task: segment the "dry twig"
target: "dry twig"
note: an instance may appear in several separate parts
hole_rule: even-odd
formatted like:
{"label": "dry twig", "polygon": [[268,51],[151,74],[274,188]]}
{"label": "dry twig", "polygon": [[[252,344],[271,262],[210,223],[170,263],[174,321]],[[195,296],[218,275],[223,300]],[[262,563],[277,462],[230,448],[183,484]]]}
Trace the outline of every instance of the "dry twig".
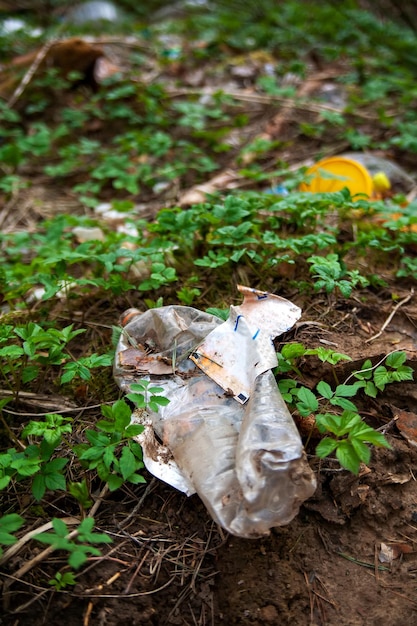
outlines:
{"label": "dry twig", "polygon": [[[30,539],[39,534],[45,532],[53,528],[51,520],[45,524],[39,527],[28,532],[9,548],[6,550],[0,558],[0,565],[3,565],[9,560],[20,552],[20,551]],[[79,518],[68,517],[61,520],[68,525],[74,525],[79,523]]]}
{"label": "dry twig", "polygon": [[57,42],[57,38],[52,38],[44,44],[38,53],[19,84],[14,91],[7,104],[11,108],[15,105],[17,101],[23,93],[35,74],[41,63],[46,56],[51,47]]}
{"label": "dry twig", "polygon": [[380,331],[370,338],[365,341],[365,343],[369,343],[380,337],[386,328],[390,323],[400,307],[410,301],[414,294],[414,289],[412,288],[409,294],[403,299],[397,303],[381,327]]}

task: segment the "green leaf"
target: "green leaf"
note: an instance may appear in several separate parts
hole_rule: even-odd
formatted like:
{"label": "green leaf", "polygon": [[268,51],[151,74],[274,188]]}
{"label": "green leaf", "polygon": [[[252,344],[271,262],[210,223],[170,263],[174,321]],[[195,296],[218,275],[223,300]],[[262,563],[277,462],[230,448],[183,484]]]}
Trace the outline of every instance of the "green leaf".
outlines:
{"label": "green leaf", "polygon": [[[169,400],[165,398],[160,398],[156,396],[154,396],[149,400],[148,405],[150,411],[155,412],[155,413],[159,411],[159,407],[162,405],[164,406],[168,404]],[[159,403],[158,400],[163,400]]]}
{"label": "green leaf", "polygon": [[341,280],[337,283],[341,293],[345,298],[347,298],[351,295],[352,291],[352,284],[346,280]]}
{"label": "green leaf", "polygon": [[113,420],[109,421],[105,420],[100,420],[96,423],[96,427],[100,430],[107,433],[114,433],[116,427],[115,426],[115,421]]}
{"label": "green leaf", "polygon": [[133,393],[130,393],[126,394],[126,397],[139,408],[145,408],[146,406],[146,400],[144,395],[143,394]]}
{"label": "green leaf", "polygon": [[122,453],[119,461],[121,474],[125,480],[136,471],[136,461],[135,457],[128,446],[123,446]]}
{"label": "green leaf", "polygon": [[402,351],[397,351],[387,356],[386,361],[385,360],[386,365],[394,369],[398,368],[404,364],[407,358],[407,356],[406,352]]}
{"label": "green leaf", "polygon": [[346,410],[356,412],[357,412],[357,408],[355,404],[347,399],[342,397],[335,397],[330,400],[331,405],[338,406]]}
{"label": "green leaf", "polygon": [[146,483],[146,479],[140,474],[136,473],[131,475],[127,478],[128,482],[129,482],[133,484],[139,484]]}
{"label": "green leaf", "polygon": [[91,447],[84,450],[79,457],[81,459],[79,460],[93,461],[97,461],[97,460],[102,458],[104,452],[102,446],[100,447]]}
{"label": "green leaf", "polygon": [[152,394],[158,394],[163,392],[164,390],[164,388],[162,387],[148,387],[148,391]]}
{"label": "green leaf", "polygon": [[339,431],[340,427],[340,415],[333,415],[333,413],[320,413],[316,415],[316,420],[317,428],[322,432],[326,431],[326,430],[335,435],[337,435]]}
{"label": "green leaf", "polygon": [[[71,567],[75,569],[79,569],[88,559],[87,555],[86,554],[83,550],[79,549],[71,552],[70,556],[69,554],[68,562]],[[98,550],[97,549],[98,555],[100,554]]]}
{"label": "green leaf", "polygon": [[35,379],[38,375],[40,370],[39,366],[35,365],[28,365],[23,369],[22,374],[22,382],[26,384],[26,383],[30,382]]}
{"label": "green leaf", "polygon": [[56,590],[59,591],[66,588],[68,586],[73,586],[77,584],[77,582],[72,572],[66,572],[62,573],[57,571],[55,578],[48,580],[48,584],[55,587]]}
{"label": "green leaf", "polygon": [[68,492],[78,501],[81,506],[85,509],[92,506],[93,502],[90,497],[89,489],[88,488],[86,479],[84,479],[80,482],[70,482],[68,485]]}
{"label": "green leaf", "polygon": [[328,456],[336,449],[338,444],[337,440],[329,437],[326,437],[320,441],[316,448],[316,454],[321,458]]}
{"label": "green leaf", "polygon": [[134,437],[142,433],[144,429],[144,426],[140,424],[130,424],[125,430],[125,435],[128,437]]}
{"label": "green leaf", "polygon": [[[0,544],[7,545],[12,545],[17,542],[17,538],[11,534],[19,529],[24,523],[24,519],[20,515],[12,513],[0,517]],[[0,553],[1,555],[1,548]]]}
{"label": "green leaf", "polygon": [[386,383],[387,385],[390,381],[390,374],[384,366],[378,366],[374,372],[374,381],[375,385],[380,391],[384,390]]}
{"label": "green leaf", "polygon": [[339,418],[339,430],[338,435],[341,436],[345,435],[351,432],[355,428],[364,424],[360,415],[356,411],[345,410]]}
{"label": "green leaf", "polygon": [[392,372],[392,380],[396,382],[406,381],[410,381],[414,379],[414,372],[412,368],[408,366],[399,366],[397,370]]}
{"label": "green leaf", "polygon": [[372,363],[370,359],[367,359],[363,364],[361,368],[362,369],[355,372],[353,372],[353,373],[355,377],[361,380],[368,380],[372,379],[373,374],[372,368],[373,369]]}
{"label": "green leaf", "polygon": [[357,455],[360,460],[366,464],[368,464],[370,460],[371,456],[371,452],[368,446],[362,441],[354,437],[350,437],[350,442]]}
{"label": "green leaf", "polygon": [[130,388],[132,391],[139,392],[145,392],[148,388],[149,382],[151,381],[144,380],[140,380],[135,383],[130,384]]}
{"label": "green leaf", "polygon": [[300,343],[289,343],[282,346],[281,353],[284,358],[291,361],[302,356],[306,353],[306,349],[304,345]]}
{"label": "green leaf", "polygon": [[78,527],[78,535],[81,541],[89,541],[90,539],[90,534],[93,530],[95,523],[95,522],[94,518],[90,517],[85,517],[87,518],[83,519]]}
{"label": "green leaf", "polygon": [[76,373],[75,368],[71,367],[74,364],[67,364],[64,369],[64,373],[61,376],[60,381],[62,385],[66,384],[72,381],[76,375]]}
{"label": "green leaf", "polygon": [[124,400],[119,400],[114,403],[112,408],[115,419],[116,426],[119,431],[123,431],[130,423],[131,419],[131,414],[132,412],[130,408]]}
{"label": "green leaf", "polygon": [[355,384],[349,385],[345,384],[341,384],[336,387],[335,394],[336,395],[340,397],[350,397],[355,396],[358,390],[358,386]]}
{"label": "green leaf", "polygon": [[315,349],[310,349],[306,351],[305,355],[312,355],[316,354],[319,359],[323,362],[328,362],[333,365],[336,365],[339,361],[344,360],[350,360],[352,358],[342,353],[335,352],[331,349],[325,348],[321,346]]}
{"label": "green leaf", "polygon": [[107,478],[107,482],[110,491],[114,491],[118,489],[122,486],[124,481],[123,478],[114,474],[110,474]]}
{"label": "green leaf", "polygon": [[93,532],[94,527],[95,523],[94,518],[90,517],[86,517],[80,524],[78,528],[78,537],[80,541],[94,543],[111,543],[112,541],[110,537],[106,534],[102,533],[97,533]]}
{"label": "green leaf", "polygon": [[66,491],[66,483],[65,476],[61,474],[57,473],[53,473],[45,475],[45,485],[47,489],[52,490],[59,490]]}
{"label": "green leaf", "polygon": [[324,381],[320,381],[317,385],[316,389],[320,395],[329,400],[333,397],[334,393],[328,383]]}
{"label": "green leaf", "polygon": [[[141,446],[135,441],[130,441],[129,446],[132,452],[135,456],[138,461],[142,461],[143,457],[142,450]],[[143,465],[140,466],[143,467]]]}
{"label": "green leaf", "polygon": [[13,345],[8,345],[10,346],[5,346],[1,348],[0,349],[0,357],[4,357],[8,358],[12,360],[17,359],[23,355],[24,353],[23,349],[21,347]]}
{"label": "green leaf", "polygon": [[101,447],[106,446],[110,443],[110,438],[106,434],[98,432],[92,430],[88,430],[84,433],[87,439],[94,447]]}
{"label": "green leaf", "polygon": [[2,490],[4,489],[8,486],[10,482],[12,477],[9,475],[5,475],[1,477],[0,478],[0,490]]}
{"label": "green leaf", "polygon": [[299,412],[303,417],[306,417],[312,413],[316,412],[318,408],[318,401],[316,397],[312,391],[305,387],[301,387],[301,388],[297,390],[297,397],[299,401],[296,405]]}
{"label": "green leaf", "polygon": [[376,398],[377,396],[378,391],[374,383],[370,380],[366,382],[364,389],[365,394],[369,396],[369,397]]}
{"label": "green leaf", "polygon": [[14,532],[18,530],[24,523],[24,519],[19,515],[15,513],[10,513],[12,514],[7,514],[0,517],[0,530],[3,532]]}
{"label": "green leaf", "polygon": [[373,429],[363,422],[354,427],[352,431],[352,435],[355,439],[363,441],[380,447],[384,447],[390,449],[391,447],[383,434]]}
{"label": "green leaf", "polygon": [[32,483],[32,493],[35,499],[35,500],[40,501],[44,495],[46,490],[46,484],[44,475],[40,474],[37,474],[34,479]]}
{"label": "green leaf", "polygon": [[115,454],[116,445],[113,445],[106,448],[102,457],[102,460],[107,469],[109,470],[111,469],[111,465],[117,460]]}
{"label": "green leaf", "polygon": [[52,524],[55,531],[58,536],[63,538],[66,537],[69,533],[68,527],[64,521],[58,518],[54,518],[52,521]]}
{"label": "green leaf", "polygon": [[338,446],[336,450],[336,456],[340,463],[342,467],[343,467],[351,472],[356,475],[359,473],[360,463],[360,459],[357,454],[350,441],[343,440],[338,442]]}
{"label": "green leaf", "polygon": [[44,474],[55,473],[61,471],[65,466],[68,462],[68,459],[64,458],[55,458],[47,463],[44,469]]}

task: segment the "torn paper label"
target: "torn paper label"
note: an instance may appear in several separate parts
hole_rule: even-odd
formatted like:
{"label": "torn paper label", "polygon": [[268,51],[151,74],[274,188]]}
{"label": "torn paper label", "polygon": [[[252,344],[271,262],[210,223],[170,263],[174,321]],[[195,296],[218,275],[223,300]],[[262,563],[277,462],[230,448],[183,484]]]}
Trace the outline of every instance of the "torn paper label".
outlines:
{"label": "torn paper label", "polygon": [[291,328],[301,315],[301,309],[289,301],[276,295],[244,287],[238,286],[239,291],[244,294],[244,302],[239,306],[231,306],[229,320],[214,329],[192,353],[189,358],[207,375],[238,401],[243,404],[248,400],[254,387],[255,377],[277,366],[276,352],[273,343],[273,339]]}

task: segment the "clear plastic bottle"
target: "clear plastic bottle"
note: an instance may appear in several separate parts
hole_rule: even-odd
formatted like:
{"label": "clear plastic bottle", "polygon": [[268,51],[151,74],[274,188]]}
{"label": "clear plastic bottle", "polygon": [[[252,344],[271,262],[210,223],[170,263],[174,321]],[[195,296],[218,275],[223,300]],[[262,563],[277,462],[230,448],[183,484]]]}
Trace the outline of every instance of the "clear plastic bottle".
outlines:
{"label": "clear plastic bottle", "polygon": [[[300,504],[314,493],[316,485],[315,477],[306,460],[300,436],[286,405],[281,396],[271,369],[257,375],[249,400],[242,404],[198,368],[189,356],[209,334],[223,324],[221,320],[191,307],[167,306],[128,316],[117,347],[114,369],[116,381],[123,390],[129,391],[133,382],[145,377],[164,389],[164,394],[171,402],[156,413],[148,412],[136,418],[146,425],[147,435],[138,437],[143,448],[145,465],[156,476],[188,494],[197,492],[215,521],[228,531],[240,537],[257,537],[267,534],[271,527],[287,524],[297,514]],[[252,301],[249,308],[257,321],[263,321],[262,304],[258,307]],[[291,308],[291,303],[275,297],[285,316]],[[277,326],[287,327],[288,322],[278,318]],[[161,443],[148,431],[151,427]],[[226,335],[223,349],[228,349]]]}

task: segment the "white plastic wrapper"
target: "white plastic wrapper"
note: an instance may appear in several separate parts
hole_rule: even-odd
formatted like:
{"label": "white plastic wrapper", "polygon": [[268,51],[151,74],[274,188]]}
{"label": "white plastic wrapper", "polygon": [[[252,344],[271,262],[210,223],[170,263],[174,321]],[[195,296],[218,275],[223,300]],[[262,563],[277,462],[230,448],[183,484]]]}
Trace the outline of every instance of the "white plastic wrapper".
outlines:
{"label": "white plastic wrapper", "polygon": [[300,504],[314,493],[316,483],[314,475],[307,463],[298,431],[280,394],[271,370],[277,363],[272,338],[289,329],[301,315],[300,309],[285,299],[244,287],[238,288],[246,296],[242,305],[231,308],[230,319],[226,322],[191,307],[167,306],[132,315],[126,323],[117,348],[114,369],[115,377],[122,390],[129,392],[131,383],[146,378],[162,388],[171,402],[156,413],[135,410],[132,418],[144,425],[144,432],[137,438],[143,448],[145,466],[151,473],[189,495],[197,492],[215,521],[232,534],[242,537],[257,537],[267,534],[270,528],[287,524],[298,512]]}

